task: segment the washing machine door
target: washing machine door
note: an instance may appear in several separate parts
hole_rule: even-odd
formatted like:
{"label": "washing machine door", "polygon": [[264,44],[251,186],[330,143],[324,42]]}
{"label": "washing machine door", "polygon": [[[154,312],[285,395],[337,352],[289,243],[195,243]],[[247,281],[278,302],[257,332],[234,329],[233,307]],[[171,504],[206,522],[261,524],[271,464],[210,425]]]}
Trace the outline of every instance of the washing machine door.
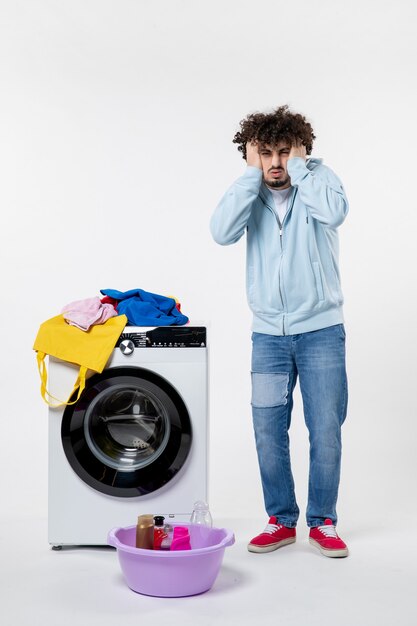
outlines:
{"label": "washing machine door", "polygon": [[64,412],[61,431],[63,447],[69,463],[81,479],[98,491],[117,497],[136,497],[154,492],[170,481],[179,471],[184,464],[191,447],[192,436],[191,423],[187,409],[180,395],[167,380],[146,369],[131,367],[120,367],[107,370],[90,378],[78,402],[72,406],[67,406]]}

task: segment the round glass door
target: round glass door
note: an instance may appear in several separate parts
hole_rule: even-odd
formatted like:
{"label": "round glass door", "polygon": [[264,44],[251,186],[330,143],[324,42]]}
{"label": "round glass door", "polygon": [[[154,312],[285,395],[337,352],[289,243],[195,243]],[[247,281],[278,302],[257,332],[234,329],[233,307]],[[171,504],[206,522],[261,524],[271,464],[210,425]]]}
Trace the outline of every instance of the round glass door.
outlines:
{"label": "round glass door", "polygon": [[65,408],[62,424],[62,440],[65,453],[69,462],[78,475],[90,486],[106,494],[125,497],[134,497],[153,492],[171,480],[183,465],[191,447],[191,422],[185,405],[178,393],[166,380],[150,371],[138,368],[112,368],[89,379],[85,390],[77,403]]}

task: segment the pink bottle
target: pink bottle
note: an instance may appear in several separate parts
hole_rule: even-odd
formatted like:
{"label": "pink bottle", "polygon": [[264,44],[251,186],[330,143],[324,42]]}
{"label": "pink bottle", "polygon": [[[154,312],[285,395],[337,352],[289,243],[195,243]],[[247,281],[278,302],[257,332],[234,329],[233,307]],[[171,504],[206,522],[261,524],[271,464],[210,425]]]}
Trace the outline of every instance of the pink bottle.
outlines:
{"label": "pink bottle", "polygon": [[190,550],[191,548],[189,531],[187,527],[181,526],[175,526],[173,532],[173,537],[171,545],[169,550]]}

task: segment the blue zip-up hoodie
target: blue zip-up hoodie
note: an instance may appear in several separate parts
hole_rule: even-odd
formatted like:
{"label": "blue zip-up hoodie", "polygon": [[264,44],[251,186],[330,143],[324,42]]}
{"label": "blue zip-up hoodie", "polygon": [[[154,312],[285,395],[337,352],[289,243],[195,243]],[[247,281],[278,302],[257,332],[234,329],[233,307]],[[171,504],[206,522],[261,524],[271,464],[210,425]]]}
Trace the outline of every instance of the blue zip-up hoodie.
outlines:
{"label": "blue zip-up hoodie", "polygon": [[337,227],[342,224],[348,211],[348,202],[340,180],[320,159],[310,158],[306,163],[303,158],[296,157],[287,160],[287,169],[291,180],[292,190],[288,202],[288,209],[282,225],[275,211],[273,197],[263,180],[262,170],[248,165],[245,172],[226,192],[213,214],[210,225],[214,240],[221,245],[227,245],[237,242],[247,230],[247,271],[246,280],[248,301],[253,314],[253,331],[275,335],[282,335],[303,333],[343,323],[342,296],[338,263],[338,240]]}

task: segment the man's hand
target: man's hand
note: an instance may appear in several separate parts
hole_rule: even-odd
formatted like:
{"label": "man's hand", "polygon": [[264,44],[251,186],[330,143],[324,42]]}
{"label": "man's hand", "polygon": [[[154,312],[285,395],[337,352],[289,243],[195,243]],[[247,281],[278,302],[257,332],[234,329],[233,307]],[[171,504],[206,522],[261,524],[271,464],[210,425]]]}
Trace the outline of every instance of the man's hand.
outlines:
{"label": "man's hand", "polygon": [[250,166],[256,167],[262,170],[262,164],[260,156],[258,150],[258,145],[256,141],[250,141],[246,143],[246,157],[247,165]]}
{"label": "man's hand", "polygon": [[294,143],[292,144],[289,155],[289,159],[296,157],[299,157],[305,160],[306,160],[306,149],[305,145],[302,144],[300,140],[296,139]]}

